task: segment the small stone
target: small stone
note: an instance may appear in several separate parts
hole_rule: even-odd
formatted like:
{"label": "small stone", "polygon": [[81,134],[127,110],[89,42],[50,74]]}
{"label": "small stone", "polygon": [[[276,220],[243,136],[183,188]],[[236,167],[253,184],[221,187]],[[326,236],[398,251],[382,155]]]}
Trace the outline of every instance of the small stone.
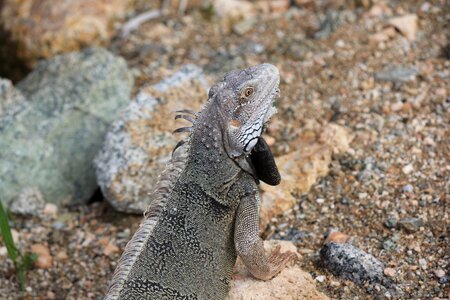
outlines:
{"label": "small stone", "polygon": [[440,269],[436,269],[435,271],[434,269],[434,273],[437,278],[443,278],[446,274],[444,270]]}
{"label": "small stone", "polygon": [[427,261],[425,259],[421,258],[420,260],[419,258],[419,265],[424,269],[426,269],[427,265]]}
{"label": "small stone", "polygon": [[325,199],[323,198],[317,198],[316,201],[318,204],[323,204],[325,201]]}
{"label": "small stone", "polygon": [[395,228],[397,224],[398,220],[394,217],[389,217],[389,218],[385,220],[384,225],[388,228]]}
{"label": "small stone", "polygon": [[0,247],[0,255],[1,257],[5,257],[7,254],[7,249],[4,245],[3,247]]}
{"label": "small stone", "polygon": [[35,244],[31,246],[31,252],[34,253],[38,256],[37,259],[34,264],[37,268],[44,269],[48,269],[52,267],[52,257],[49,250],[47,246],[42,244]]}
{"label": "small stone", "polygon": [[119,248],[114,244],[111,242],[110,242],[104,247],[103,254],[106,256],[110,256],[119,252]]}
{"label": "small stone", "polygon": [[56,259],[60,261],[64,261],[68,259],[68,257],[67,253],[63,250],[62,250],[58,252],[56,256]]}
{"label": "small stone", "polygon": [[411,41],[415,40],[416,34],[418,27],[418,19],[417,15],[413,14],[393,18],[389,20],[389,24],[393,26],[404,35],[407,39]]}
{"label": "small stone", "polygon": [[399,222],[400,226],[409,232],[414,232],[418,231],[421,226],[423,226],[423,220],[419,218],[408,217],[401,219]]}
{"label": "small stone", "polygon": [[331,242],[340,243],[346,243],[350,241],[352,237],[344,233],[337,231],[332,231],[328,236],[325,241],[325,243]]}
{"label": "small stone", "polygon": [[43,213],[46,215],[54,217],[56,216],[58,211],[58,207],[55,204],[51,203],[46,203],[43,210]]}
{"label": "small stone", "polygon": [[323,283],[325,281],[326,277],[325,275],[320,275],[318,276],[314,279],[321,283]]}
{"label": "small stone", "polygon": [[413,187],[411,184],[408,184],[403,187],[403,191],[408,193],[412,193],[414,188]]}
{"label": "small stone", "polygon": [[407,175],[411,173],[414,169],[414,168],[412,164],[409,164],[405,166],[402,169],[403,173]]}
{"label": "small stone", "polygon": [[396,270],[392,268],[388,268],[390,267],[384,269],[384,274],[389,277],[394,277],[396,274]]}
{"label": "small stone", "polygon": [[417,69],[411,66],[394,66],[392,67],[388,67],[385,69],[376,73],[375,75],[375,79],[380,81],[401,82],[406,82],[410,81],[415,80],[415,79],[419,72]]}

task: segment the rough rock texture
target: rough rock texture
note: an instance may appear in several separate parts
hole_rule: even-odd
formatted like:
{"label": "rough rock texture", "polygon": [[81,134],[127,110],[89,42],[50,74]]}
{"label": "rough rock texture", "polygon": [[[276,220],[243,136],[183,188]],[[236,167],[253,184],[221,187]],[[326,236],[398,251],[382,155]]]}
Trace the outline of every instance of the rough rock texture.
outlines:
{"label": "rough rock texture", "polygon": [[[285,268],[282,272],[272,279],[268,281],[263,281],[256,279],[249,274],[242,262],[239,258],[235,266],[230,293],[227,300],[258,299],[330,299],[317,290],[315,283],[310,274],[304,271],[296,265]],[[265,241],[265,247],[266,251],[270,251],[277,245],[281,245],[281,252],[289,251],[298,252],[293,242],[269,240],[271,241]]]}
{"label": "rough rock texture", "polygon": [[261,185],[263,192],[261,198],[261,228],[265,228],[271,218],[283,213],[293,207],[298,202],[292,194],[300,194],[309,191],[310,187],[317,181],[319,177],[324,176],[328,173],[333,153],[343,153],[349,150],[349,144],[352,138],[345,128],[335,124],[328,124],[323,129],[318,139],[311,143],[298,142],[298,148],[294,151],[285,155],[276,158],[276,162],[281,174],[281,183],[277,186]]}
{"label": "rough rock texture", "polygon": [[12,213],[24,215],[33,215],[38,216],[45,206],[45,202],[43,197],[39,189],[34,187],[26,187],[15,197],[10,201],[9,209]]}
{"label": "rough rock texture", "polygon": [[22,108],[26,102],[25,98],[20,91],[15,88],[10,80],[6,79],[0,79],[0,130],[9,122],[11,122],[11,120]]}
{"label": "rough rock texture", "polygon": [[[7,202],[27,187],[37,187],[48,202],[59,203],[64,199],[69,200],[83,201],[88,199],[97,187],[92,161],[100,146],[109,124],[117,117],[118,111],[128,103],[132,85],[132,81],[124,61],[102,49],[90,49],[83,52],[63,55],[42,63],[25,79],[16,86],[29,101],[21,100],[19,110],[12,106],[3,112],[7,117],[1,117],[0,140],[0,191],[3,201]],[[0,103],[6,103],[2,97]]]}
{"label": "rough rock texture", "polygon": [[362,284],[366,282],[373,283],[379,283],[390,286],[390,284],[384,275],[384,264],[373,256],[347,243],[340,243],[331,242],[325,243],[320,251],[321,265],[327,269],[335,275],[352,281],[358,284]]}
{"label": "rough rock texture", "polygon": [[172,150],[181,137],[171,133],[175,128],[186,126],[185,122],[174,120],[176,110],[187,109],[199,110],[201,105],[207,97],[208,84],[202,74],[201,69],[193,65],[188,65],[158,84],[141,89],[135,99],[121,114],[119,119],[115,121],[107,135],[104,145],[95,160],[95,164],[98,183],[104,195],[114,208],[120,211],[135,213],[142,213],[150,203],[149,194],[153,191],[157,178],[169,160]]}
{"label": "rough rock texture", "polygon": [[53,0],[27,0],[23,1],[13,0],[5,0],[0,15],[0,26],[10,33],[13,42],[17,43],[17,55],[25,61],[31,67],[38,59],[49,58],[59,53],[78,50],[87,45],[103,45],[109,40],[113,32],[113,22],[124,16],[131,2],[130,0],[102,0],[98,1],[82,0],[59,1],[57,6]]}

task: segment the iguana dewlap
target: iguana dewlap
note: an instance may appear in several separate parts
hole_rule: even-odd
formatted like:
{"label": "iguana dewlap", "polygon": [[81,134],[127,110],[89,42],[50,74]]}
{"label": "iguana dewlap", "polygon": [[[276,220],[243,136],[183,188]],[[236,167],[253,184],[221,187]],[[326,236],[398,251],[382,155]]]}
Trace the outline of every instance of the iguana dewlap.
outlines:
{"label": "iguana dewlap", "polygon": [[270,279],[283,269],[287,262],[296,256],[292,253],[281,253],[277,250],[271,254],[266,254],[259,236],[259,211],[258,180],[274,185],[279,183],[280,177],[271,152],[261,135],[264,125],[276,110],[273,106],[274,101],[279,95],[279,70],[274,66],[267,63],[241,70],[237,70],[227,73],[224,78],[210,89],[208,102],[198,114],[187,110],[181,111],[177,118],[184,118],[192,122],[193,126],[176,130],[176,132],[190,131],[190,137],[183,143],[178,144],[166,169],[161,175],[155,190],[153,199],[138,230],[126,247],[112,279],[106,299],[224,299],[228,293],[233,268],[237,255],[241,257],[247,268],[255,277],[265,280]]}

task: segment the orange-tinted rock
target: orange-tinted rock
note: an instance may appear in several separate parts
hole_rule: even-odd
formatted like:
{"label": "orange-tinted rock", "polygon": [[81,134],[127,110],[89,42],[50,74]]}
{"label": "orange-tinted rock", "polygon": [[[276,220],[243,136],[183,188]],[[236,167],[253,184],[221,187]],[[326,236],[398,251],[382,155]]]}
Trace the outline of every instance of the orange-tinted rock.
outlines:
{"label": "orange-tinted rock", "polygon": [[331,242],[340,243],[346,243],[351,241],[352,237],[344,233],[337,231],[332,231],[327,237],[325,241],[325,243]]}
{"label": "orange-tinted rock", "polygon": [[0,15],[0,24],[6,31],[10,32],[13,42],[17,44],[18,49],[17,56],[24,60],[29,67],[35,64],[39,59],[51,57],[58,53],[80,50],[84,46],[105,45],[113,34],[113,25],[114,21],[124,16],[132,0],[100,0],[96,1],[84,0],[69,0],[56,2],[52,0],[5,0]]}
{"label": "orange-tinted rock", "polygon": [[352,137],[344,127],[333,124],[328,124],[323,129],[318,139],[314,142],[309,142],[298,141],[295,151],[275,159],[282,178],[281,183],[277,186],[272,186],[261,184],[261,188],[263,192],[261,196],[261,208],[260,212],[261,218],[260,224],[263,229],[272,217],[279,215],[293,207],[297,200],[293,195],[297,195],[309,191],[310,187],[316,182],[318,178],[324,176],[328,173],[332,155],[334,153],[340,153],[348,151]]}
{"label": "orange-tinted rock", "polygon": [[[276,276],[270,280],[266,281],[255,279],[248,271],[240,259],[238,259],[234,270],[230,293],[227,298],[228,300],[247,299],[319,299],[327,299],[329,298],[316,289],[315,283],[310,274],[302,270],[299,266],[295,265],[287,267]],[[288,251],[296,252],[296,247],[291,242],[285,241],[265,241],[265,245],[266,251],[271,252],[277,245],[281,245],[281,253]]]}
{"label": "orange-tinted rock", "polygon": [[40,244],[35,244],[31,246],[31,252],[36,254],[38,256],[37,259],[34,264],[37,268],[44,269],[48,269],[52,267],[52,257],[49,250],[47,246]]}

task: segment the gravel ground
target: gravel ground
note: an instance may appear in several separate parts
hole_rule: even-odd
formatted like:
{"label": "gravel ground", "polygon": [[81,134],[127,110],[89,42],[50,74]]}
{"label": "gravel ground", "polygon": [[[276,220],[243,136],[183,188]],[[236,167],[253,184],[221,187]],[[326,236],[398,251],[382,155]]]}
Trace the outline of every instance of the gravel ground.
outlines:
{"label": "gravel ground", "polygon": [[[450,298],[449,210],[450,198],[450,59],[449,33],[450,5],[447,1],[396,1],[388,6],[390,16],[413,14],[418,15],[418,30],[415,41],[410,41],[398,31],[385,33],[386,21],[382,16],[370,16],[369,8],[310,7],[305,9],[292,9],[280,15],[268,14],[254,20],[248,32],[223,35],[221,26],[208,20],[208,11],[192,11],[183,18],[144,24],[126,40],[115,40],[109,48],[124,57],[137,77],[136,89],[143,84],[156,82],[185,63],[193,63],[203,67],[208,75],[219,77],[228,70],[262,62],[272,62],[280,68],[282,76],[281,92],[273,133],[277,143],[273,149],[276,156],[295,150],[295,141],[309,136],[324,124],[332,122],[349,128],[354,137],[349,153],[333,157],[330,174],[318,181],[308,193],[296,196],[299,204],[271,223],[263,236],[293,240],[302,254],[301,266],[317,278],[319,288],[331,297],[339,299],[395,298],[408,299]],[[100,299],[122,250],[139,223],[140,217],[115,213],[105,202],[96,202],[88,206],[62,208],[55,214],[51,211],[39,218],[14,217],[14,227],[19,249],[30,249],[35,243],[48,248],[53,263],[50,269],[33,268],[27,275],[26,299]],[[318,252],[326,234],[332,227],[353,237],[353,244],[384,262],[389,269],[384,271],[398,287],[395,293],[371,286],[360,286],[334,276],[318,266]],[[0,253],[0,299],[16,299],[20,296],[12,265],[4,253]],[[375,43],[372,36],[377,33],[389,35],[385,41]],[[324,19],[331,22],[330,31],[320,29]],[[319,29],[321,38],[313,38]]]}

